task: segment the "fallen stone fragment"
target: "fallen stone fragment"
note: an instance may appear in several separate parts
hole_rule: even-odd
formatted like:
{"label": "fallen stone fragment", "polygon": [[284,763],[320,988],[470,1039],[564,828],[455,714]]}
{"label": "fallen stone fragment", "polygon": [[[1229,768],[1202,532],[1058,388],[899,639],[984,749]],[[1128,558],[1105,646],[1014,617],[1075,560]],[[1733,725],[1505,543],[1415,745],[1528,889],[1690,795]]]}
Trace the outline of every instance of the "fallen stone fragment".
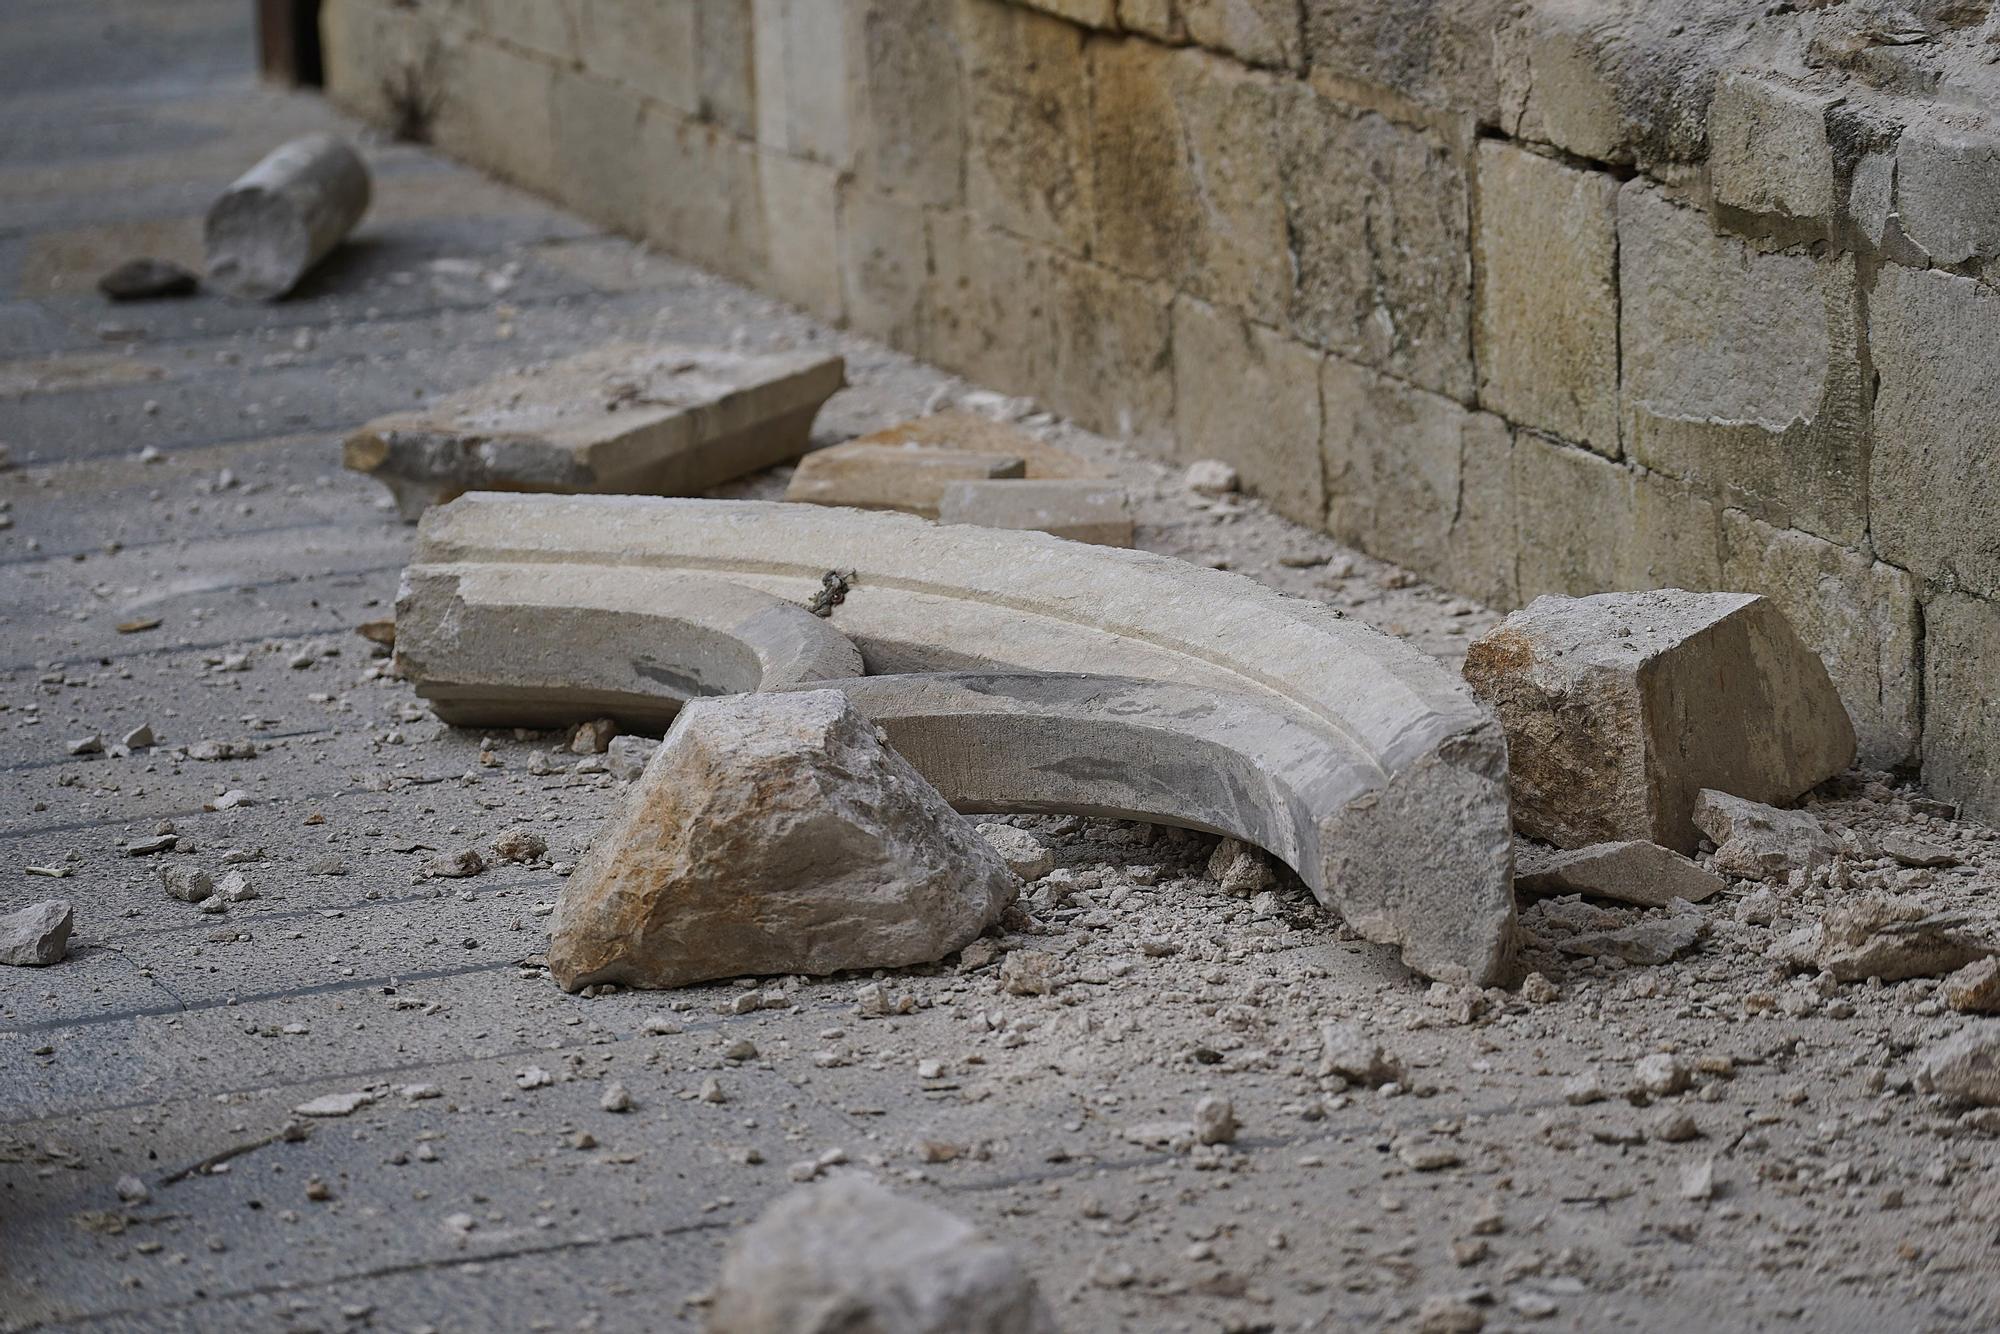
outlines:
{"label": "fallen stone fragment", "polygon": [[1943,988],[1946,1002],[1952,1009],[1965,1013],[1982,1014],[2000,1014],[2000,957],[1990,956],[1964,966],[1946,978]]}
{"label": "fallen stone fragment", "polygon": [[1679,1194],[1682,1199],[1694,1202],[1708,1201],[1718,1193],[1714,1157],[1705,1157],[1682,1168],[1679,1180]]}
{"label": "fallen stone fragment", "polygon": [[114,1184],[115,1193],[122,1203],[134,1205],[143,1204],[151,1200],[151,1192],[142,1179],[133,1175],[123,1175],[118,1178]]}
{"label": "fallen stone fragment", "polygon": [[1634,1068],[1634,1087],[1654,1097],[1676,1095],[1688,1088],[1692,1081],[1692,1071],[1686,1063],[1672,1053],[1654,1053],[1640,1059]]}
{"label": "fallen stone fragment", "polygon": [[396,645],[396,621],[392,618],[372,620],[360,623],[355,632],[372,643],[391,649]]}
{"label": "fallen stone fragment", "polygon": [[1811,872],[1834,861],[1840,850],[1838,842],[1809,811],[1780,809],[1713,790],[1701,791],[1694,813],[1695,824],[1718,846],[1712,865],[1716,871],[1739,878],[1783,884],[1793,871]]}
{"label": "fallen stone fragment", "polygon": [[68,741],[65,748],[68,755],[76,757],[102,754],[105,748],[101,735],[93,734],[85,737]]}
{"label": "fallen stone fragment", "polygon": [[1975,1022],[1963,1031],[1925,1051],[1919,1059],[1917,1081],[1920,1088],[1951,1099],[1987,1106],[2000,1106],[2000,1022]]}
{"label": "fallen stone fragment", "polygon": [[206,279],[229,297],[246,300],[274,300],[288,294],[314,265],[331,252],[357,223],[369,205],[371,188],[368,170],[352,146],[330,134],[312,134],[282,144],[235,181],[209,209],[204,228]]}
{"label": "fallen stone fragment", "polygon": [[1232,1103],[1226,1098],[1209,1094],[1198,1100],[1193,1113],[1193,1128],[1196,1141],[1206,1146],[1232,1143],[1236,1139],[1239,1128]]}
{"label": "fallen stone fragment", "polygon": [[148,257],[128,260],[102,275],[98,281],[99,290],[113,302],[127,302],[180,297],[193,294],[198,288],[198,278],[193,272],[172,261]]}
{"label": "fallen stone fragment", "polygon": [[129,750],[137,750],[150,747],[157,743],[154,731],[150,724],[142,724],[124,733],[119,742]]}
{"label": "fallen stone fragment", "polygon": [[1401,1063],[1393,1057],[1360,1024],[1328,1022],[1320,1027],[1322,1053],[1320,1069],[1323,1074],[1337,1075],[1352,1082],[1373,1087],[1401,1080],[1402,1074]]}
{"label": "fallen stone fragment", "polygon": [[1664,1107],[1659,1109],[1651,1119],[1649,1129],[1650,1137],[1663,1143],[1685,1143],[1701,1137],[1703,1133],[1697,1120],[1688,1112],[1678,1107]]}
{"label": "fallen stone fragment", "polygon": [[567,990],[608,981],[643,987],[672,987],[722,977],[897,966],[938,960],[979,936],[1017,896],[1018,882],[998,855],[837,691],[703,698],[690,703],[562,892],[552,924],[549,967]]}
{"label": "fallen stone fragment", "polygon": [[612,1081],[606,1085],[599,1099],[599,1105],[602,1110],[615,1114],[628,1112],[634,1109],[635,1103],[628,1089],[622,1082]]}
{"label": "fallen stone fragment", "polygon": [[179,840],[177,834],[168,833],[154,835],[127,843],[124,849],[127,854],[133,856],[141,856],[152,855],[173,850]]}
{"label": "fallen stone fragment", "polygon": [[709,1334],[802,1334],[806,1331],[876,1331],[880,1334],[1054,1334],[1056,1323],[1030,1275],[1007,1250],[983,1238],[970,1224],[943,1210],[898,1196],[859,1175],[844,1174],[783,1197],[734,1240],[724,1261],[709,1318]]}
{"label": "fallen stone fragment", "polygon": [[1624,928],[1582,933],[1557,940],[1556,947],[1564,952],[1582,956],[1615,957],[1644,967],[1664,964],[1694,948],[1703,934],[1705,923],[1700,914],[1689,908],[1642,920]]}
{"label": "fallen stone fragment", "polygon": [[1234,467],[1220,460],[1203,459],[1190,463],[1183,475],[1183,483],[1189,490],[1201,495],[1219,496],[1237,491],[1240,485],[1240,476]]}
{"label": "fallen stone fragment", "polygon": [[1127,496],[1121,485],[1107,481],[1065,480],[1029,480],[1007,481],[976,480],[954,482],[945,487],[938,500],[937,517],[940,523],[1043,532],[1069,540],[1127,549],[1134,544],[1134,525]]}
{"label": "fallen stone fragment", "polygon": [[1023,461],[1025,480],[1104,480],[1109,474],[1074,454],[1008,422],[995,420],[977,413],[953,409],[906,421],[854,439],[851,444],[877,446],[907,446],[1017,457]]}
{"label": "fallen stone fragment", "polygon": [[258,752],[255,742],[204,740],[187,747],[185,752],[189,759],[202,762],[218,762],[254,758]]}
{"label": "fallen stone fragment", "polygon": [[1260,850],[1226,837],[1214,849],[1207,865],[1207,874],[1227,893],[1240,897],[1248,897],[1275,883],[1275,876]]}
{"label": "fallen stone fragment", "polygon": [[548,846],[545,838],[531,830],[520,828],[506,830],[495,838],[491,845],[494,855],[501,861],[511,863],[524,863],[533,861],[546,854]]}
{"label": "fallen stone fragment", "polygon": [[1575,893],[1651,907],[1663,907],[1677,899],[1692,903],[1704,900],[1726,887],[1727,881],[1680,854],[1651,842],[1625,841],[1594,844],[1571,850],[1547,850],[1528,845],[1516,846],[1516,890],[1553,895]]}
{"label": "fallen stone fragment", "polygon": [[1053,995],[1062,987],[1062,972],[1060,962],[1055,955],[1044,951],[1014,950],[1003,956],[999,973],[1001,989],[1008,994],[1020,996]]}
{"label": "fallen stone fragment", "polygon": [[476,848],[465,848],[453,852],[440,854],[427,864],[426,871],[433,876],[443,878],[466,878],[483,873],[487,868],[486,862]]}
{"label": "fallen stone fragment", "polygon": [[1053,855],[1042,841],[1031,832],[1014,826],[995,823],[982,823],[976,826],[978,832],[995,850],[1013,873],[1023,881],[1034,881],[1047,874],[1054,866]]}
{"label": "fallen stone fragment", "polygon": [[1562,1091],[1565,1102],[1572,1106],[1584,1106],[1604,1101],[1608,1095],[1599,1072],[1594,1067],[1564,1081]]}
{"label": "fallen stone fragment", "polygon": [[0,916],[0,965],[31,967],[49,966],[61,962],[66,955],[67,945],[73,926],[73,911],[70,903],[63,900],[46,900]]}
{"label": "fallen stone fragment", "polygon": [[158,867],[158,876],[167,894],[171,897],[190,903],[199,903],[211,897],[215,891],[214,883],[207,872],[199,869],[168,864]]}
{"label": "fallen stone fragment", "polygon": [[852,442],[809,453],[800,462],[784,494],[787,502],[882,510],[897,510],[935,519],[939,516],[942,497],[951,484],[967,480],[1018,479],[1025,477],[1025,462],[1020,456],[908,444],[899,445]]}
{"label": "fallen stone fragment", "polygon": [[231,872],[226,874],[216,888],[216,897],[227,903],[234,903],[251,901],[260,897],[259,893],[241,872]]}
{"label": "fallen stone fragment", "polygon": [[615,737],[607,749],[605,759],[608,771],[620,781],[633,781],[641,775],[660,744],[656,739],[640,735],[629,734]]}
{"label": "fallen stone fragment", "polygon": [[844,363],[840,357],[804,352],[746,354],[711,348],[615,343],[556,362],[513,373],[419,409],[374,419],[346,439],[344,466],[374,476],[389,488],[404,519],[413,522],[427,509],[471,490],[666,495],[696,494],[730,479],[798,457],[807,447],[812,421],[827,398],[844,384]]}
{"label": "fallen stone fragment", "polygon": [[320,1118],[333,1118],[344,1117],[375,1101],[375,1095],[365,1091],[357,1091],[322,1095],[294,1107],[294,1113],[302,1116]]}
{"label": "fallen stone fragment", "polygon": [[163,618],[156,616],[143,616],[118,622],[114,627],[116,633],[123,635],[142,633],[159,628],[163,623]]}
{"label": "fallen stone fragment", "polygon": [[567,748],[570,753],[578,755],[602,754],[607,751],[612,740],[618,736],[621,729],[616,721],[607,716],[578,723],[570,729],[567,741]]}
{"label": "fallen stone fragment", "polygon": [[1636,838],[1690,854],[1698,843],[1693,810],[1703,788],[1767,803],[1787,802],[1850,765],[1856,752],[1853,728],[1823,665],[1772,603],[1756,595],[1661,590],[1577,598],[1541,596],[1469,647],[1464,678],[1497,712],[1507,733],[1514,822],[1526,834],[1565,848]]}
{"label": "fallen stone fragment", "polygon": [[1879,841],[1882,852],[1903,866],[1915,868],[1937,868],[1958,865],[1961,859],[1950,851],[1930,842],[1894,831],[1883,835]]}
{"label": "fallen stone fragment", "polygon": [[1969,919],[1965,915],[1934,912],[1915,899],[1900,896],[1872,895],[1831,910],[1822,921],[1816,958],[1819,968],[1843,983],[1876,977],[1886,982],[1943,975],[1995,953],[1995,946],[1962,929]]}

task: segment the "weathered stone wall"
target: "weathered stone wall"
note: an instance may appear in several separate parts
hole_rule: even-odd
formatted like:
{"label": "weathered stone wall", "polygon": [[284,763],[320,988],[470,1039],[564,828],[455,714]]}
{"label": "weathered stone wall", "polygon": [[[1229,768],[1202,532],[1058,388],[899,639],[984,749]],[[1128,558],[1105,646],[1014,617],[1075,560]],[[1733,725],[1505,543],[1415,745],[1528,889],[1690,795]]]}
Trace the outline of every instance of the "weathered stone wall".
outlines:
{"label": "weathered stone wall", "polygon": [[1989,0],[1827,0],[1796,6],[1673,0],[325,0],[327,70],[334,97],[378,121],[421,120],[440,146],[681,255],[940,363],[1176,457],[1223,456],[1279,510],[1488,601],[1667,584],[1759,589],[1776,597],[1833,670],[1872,764],[1910,765],[1987,815],[2000,815],[2000,312],[2000,84]]}

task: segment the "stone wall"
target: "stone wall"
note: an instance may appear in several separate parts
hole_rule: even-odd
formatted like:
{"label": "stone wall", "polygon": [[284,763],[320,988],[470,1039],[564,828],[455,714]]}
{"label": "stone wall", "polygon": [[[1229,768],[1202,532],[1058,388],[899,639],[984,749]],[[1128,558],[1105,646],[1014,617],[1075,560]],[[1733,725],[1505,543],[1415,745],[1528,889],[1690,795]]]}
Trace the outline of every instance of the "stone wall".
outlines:
{"label": "stone wall", "polygon": [[2000,129],[1999,23],[1986,0],[1825,0],[1793,6],[1686,0],[325,0],[326,67],[333,97],[377,121],[418,123],[443,148],[685,257],[937,362],[1178,458],[1224,457],[1277,509],[1489,602],[1662,584],[1760,589],[1776,597],[1833,669],[1873,765],[1912,767],[1989,817],[2000,813],[2000,411]]}

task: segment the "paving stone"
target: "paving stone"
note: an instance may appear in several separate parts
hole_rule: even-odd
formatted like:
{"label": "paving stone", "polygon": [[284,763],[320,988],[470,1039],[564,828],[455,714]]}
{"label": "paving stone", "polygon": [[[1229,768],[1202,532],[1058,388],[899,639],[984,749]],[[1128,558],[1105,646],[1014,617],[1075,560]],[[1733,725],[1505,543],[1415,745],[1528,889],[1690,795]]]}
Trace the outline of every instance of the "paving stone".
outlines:
{"label": "paving stone", "polygon": [[349,436],[344,448],[345,466],[374,476],[388,485],[405,519],[415,521],[427,507],[473,489],[663,493],[693,492],[803,454],[815,415],[844,379],[843,360],[808,353],[748,355],[705,349],[618,343],[504,377],[416,411],[376,419]]}
{"label": "paving stone", "polygon": [[1507,731],[1515,823],[1523,832],[1565,848],[1625,839],[1653,842],[1686,854],[1696,847],[1695,807],[1703,789],[1714,788],[1764,802],[1788,801],[1844,769],[1854,759],[1854,733],[1824,668],[1770,602],[1754,595],[1662,591],[1571,599],[1541,597],[1470,647],[1465,678],[1496,709]]}

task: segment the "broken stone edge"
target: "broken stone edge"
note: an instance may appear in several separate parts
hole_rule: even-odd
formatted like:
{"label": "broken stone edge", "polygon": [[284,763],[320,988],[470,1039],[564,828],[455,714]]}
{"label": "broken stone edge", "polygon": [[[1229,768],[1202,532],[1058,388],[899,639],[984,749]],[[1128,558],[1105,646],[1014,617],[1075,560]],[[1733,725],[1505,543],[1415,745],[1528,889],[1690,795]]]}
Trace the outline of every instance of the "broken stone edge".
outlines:
{"label": "broken stone edge", "polygon": [[[1505,967],[1514,931],[1505,739],[1497,722],[1452,673],[1410,647],[1318,604],[1285,597],[1246,579],[1145,552],[1089,547],[1026,531],[946,528],[905,515],[746,501],[473,493],[425,514],[398,618],[423,625],[447,580],[483,566],[543,566],[548,600],[567,587],[580,601],[572,632],[589,625],[604,589],[629,585],[633,607],[678,576],[724,581],[804,604],[830,569],[853,571],[853,586],[832,621],[857,647],[869,677],[944,673],[1056,673],[1183,686],[1181,697],[1072,694],[1068,706],[1110,722],[1113,707],[1140,705],[1130,736],[1151,736],[1161,757],[1184,756],[1219,741],[1262,764],[1297,764],[1281,781],[1307,803],[1287,836],[1244,816],[1242,836],[1270,848],[1368,939],[1399,946],[1412,969],[1447,981],[1493,983]],[[1058,809],[1219,826],[1181,810],[1135,810],[1104,794],[1129,786],[1145,749],[1105,762],[1075,743],[1071,720],[1034,724],[1034,692],[1018,685],[987,712],[1015,717],[999,734],[1031,766],[1076,785]],[[975,713],[970,682],[877,686],[873,680],[842,685],[904,745],[926,751],[909,726],[893,726],[891,707],[942,712]],[[1257,741],[1203,733],[1232,708],[1257,721]],[[976,781],[911,759],[949,797]],[[407,656],[405,668],[425,688],[422,651]],[[973,750],[957,763],[991,765],[989,756]],[[1046,686],[1039,707],[1064,693]]]}

